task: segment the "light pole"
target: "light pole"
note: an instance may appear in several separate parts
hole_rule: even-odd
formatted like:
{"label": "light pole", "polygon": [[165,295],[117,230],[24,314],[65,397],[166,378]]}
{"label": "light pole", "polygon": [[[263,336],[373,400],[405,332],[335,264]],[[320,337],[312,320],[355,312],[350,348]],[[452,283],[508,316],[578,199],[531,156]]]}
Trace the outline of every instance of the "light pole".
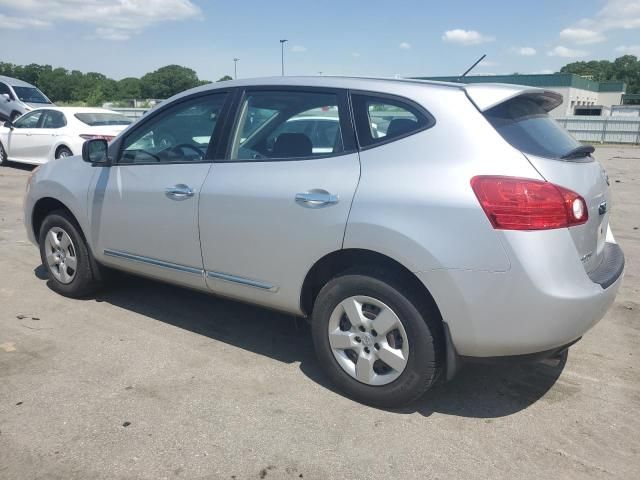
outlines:
{"label": "light pole", "polygon": [[233,58],[234,64],[234,79],[237,79],[237,63],[239,60],[239,58]]}
{"label": "light pole", "polygon": [[289,40],[285,39],[280,39],[281,47],[281,75],[284,76],[284,44]]}

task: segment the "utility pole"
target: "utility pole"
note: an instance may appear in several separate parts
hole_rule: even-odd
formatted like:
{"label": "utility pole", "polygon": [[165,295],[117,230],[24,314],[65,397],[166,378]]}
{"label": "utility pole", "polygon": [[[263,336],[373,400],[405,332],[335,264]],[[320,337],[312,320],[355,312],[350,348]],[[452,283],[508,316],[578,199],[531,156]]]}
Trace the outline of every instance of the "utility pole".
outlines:
{"label": "utility pole", "polygon": [[239,60],[239,58],[233,58],[234,64],[234,79],[237,79],[237,63]]}
{"label": "utility pole", "polygon": [[285,39],[280,39],[281,49],[281,75],[284,76],[284,44],[289,40]]}

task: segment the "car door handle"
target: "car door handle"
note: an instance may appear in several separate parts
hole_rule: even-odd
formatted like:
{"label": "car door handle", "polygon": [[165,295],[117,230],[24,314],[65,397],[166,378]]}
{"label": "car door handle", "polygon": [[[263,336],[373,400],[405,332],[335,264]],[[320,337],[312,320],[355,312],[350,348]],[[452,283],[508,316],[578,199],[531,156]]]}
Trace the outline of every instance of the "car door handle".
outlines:
{"label": "car door handle", "polygon": [[312,191],[297,193],[295,196],[295,201],[300,205],[309,208],[317,208],[332,205],[338,203],[339,197],[324,190],[310,190]]}
{"label": "car door handle", "polygon": [[165,188],[165,195],[169,198],[175,200],[183,200],[190,197],[194,197],[194,190],[188,186],[184,184],[178,184],[173,186]]}

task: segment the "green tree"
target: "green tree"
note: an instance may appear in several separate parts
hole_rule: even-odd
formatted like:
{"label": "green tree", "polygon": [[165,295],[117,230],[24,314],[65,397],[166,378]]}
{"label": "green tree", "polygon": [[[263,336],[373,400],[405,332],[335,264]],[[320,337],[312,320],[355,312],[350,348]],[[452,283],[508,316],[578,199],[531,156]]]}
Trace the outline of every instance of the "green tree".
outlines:
{"label": "green tree", "polygon": [[191,69],[177,65],[168,65],[145,75],[141,79],[141,92],[143,97],[148,98],[167,98],[178,93],[201,84],[195,71]]}
{"label": "green tree", "polygon": [[583,76],[592,78],[598,81],[606,81],[611,80],[624,81],[627,85],[627,93],[640,93],[640,62],[636,56],[630,55],[624,55],[611,62],[607,60],[593,61],[583,61],[575,62],[565,65],[560,71],[563,73],[572,73]]}
{"label": "green tree", "polygon": [[118,81],[118,99],[122,100],[127,99],[142,99],[141,88],[141,80],[137,78],[133,77],[127,77]]}
{"label": "green tree", "polygon": [[227,80],[232,80],[232,77],[228,75],[226,75],[222,77],[216,82],[229,81]]}

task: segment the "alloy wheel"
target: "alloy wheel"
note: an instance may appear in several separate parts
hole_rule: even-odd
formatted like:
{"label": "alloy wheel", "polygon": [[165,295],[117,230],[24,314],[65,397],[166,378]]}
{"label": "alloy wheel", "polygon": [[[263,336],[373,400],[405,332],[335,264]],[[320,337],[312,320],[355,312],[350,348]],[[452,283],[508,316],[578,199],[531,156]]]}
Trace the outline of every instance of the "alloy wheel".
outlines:
{"label": "alloy wheel", "polygon": [[58,227],[52,227],[47,233],[45,240],[45,248],[46,260],[50,271],[57,281],[64,284],[68,284],[72,282],[75,277],[77,269],[77,255],[75,247],[71,238],[64,230]]}
{"label": "alloy wheel", "polygon": [[343,370],[359,382],[373,386],[387,385],[397,379],[406,368],[409,355],[409,344],[404,326],[396,313],[381,301],[367,296],[352,296],[340,302],[332,312],[328,325],[328,335],[330,347],[336,360]]}

